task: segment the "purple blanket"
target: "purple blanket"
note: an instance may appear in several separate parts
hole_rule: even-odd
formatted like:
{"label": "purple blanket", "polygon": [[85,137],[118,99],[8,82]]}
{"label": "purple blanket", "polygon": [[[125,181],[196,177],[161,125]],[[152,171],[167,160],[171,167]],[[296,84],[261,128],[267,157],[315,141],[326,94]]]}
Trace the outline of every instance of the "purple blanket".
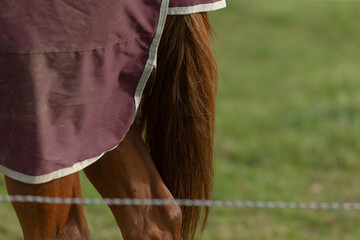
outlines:
{"label": "purple blanket", "polygon": [[43,183],[78,171],[93,163],[106,152],[114,148],[123,139],[132,123],[143,89],[156,61],[156,53],[166,16],[216,10],[225,7],[225,0],[169,0],[115,0],[102,1],[98,0],[2,0],[0,10],[0,172],[17,180],[28,183]]}

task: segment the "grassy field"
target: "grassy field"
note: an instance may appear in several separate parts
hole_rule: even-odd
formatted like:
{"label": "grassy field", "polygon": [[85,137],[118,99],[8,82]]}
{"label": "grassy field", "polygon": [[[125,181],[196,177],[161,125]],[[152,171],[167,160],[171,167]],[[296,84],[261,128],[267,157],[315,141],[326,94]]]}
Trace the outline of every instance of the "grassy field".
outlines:
{"label": "grassy field", "polygon": [[[220,82],[217,109],[216,164],[214,199],[230,200],[360,202],[360,139],[360,2],[355,1],[297,0],[229,0],[227,9],[210,14],[217,34],[215,46],[220,72]],[[319,239],[334,240],[349,240],[360,239],[360,211],[339,211],[236,209],[214,208],[210,216],[208,226],[202,238],[206,240],[260,240],[265,239],[288,240]],[[88,206],[86,211],[93,238],[106,240],[119,239],[120,234],[108,210],[101,206]],[[21,239],[20,229],[10,204],[0,202],[0,239]],[[83,180],[85,197],[96,197],[97,195],[84,177]],[[0,179],[0,195],[5,193],[4,183]]]}

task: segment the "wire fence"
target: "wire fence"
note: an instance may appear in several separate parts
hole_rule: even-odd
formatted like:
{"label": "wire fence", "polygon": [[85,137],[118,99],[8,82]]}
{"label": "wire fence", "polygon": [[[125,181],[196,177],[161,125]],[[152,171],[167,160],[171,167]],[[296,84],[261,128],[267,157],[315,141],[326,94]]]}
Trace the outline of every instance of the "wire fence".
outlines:
{"label": "wire fence", "polygon": [[53,204],[72,204],[95,205],[147,205],[162,206],[175,205],[184,206],[207,207],[243,208],[257,208],[280,209],[300,209],[323,210],[360,210],[360,203],[348,203],[326,202],[295,202],[273,201],[236,201],[214,200],[203,200],[177,199],[173,200],[165,199],[140,199],[118,198],[106,198],[102,199],[98,198],[71,198],[49,197],[25,195],[0,195],[0,202],[15,202]]}

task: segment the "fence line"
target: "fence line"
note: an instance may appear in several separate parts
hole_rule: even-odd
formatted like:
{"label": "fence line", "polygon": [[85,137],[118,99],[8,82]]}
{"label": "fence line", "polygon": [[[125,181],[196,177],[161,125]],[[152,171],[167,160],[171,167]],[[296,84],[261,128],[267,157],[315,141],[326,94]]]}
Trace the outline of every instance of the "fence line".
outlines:
{"label": "fence line", "polygon": [[73,204],[96,205],[152,205],[159,206],[176,205],[185,206],[208,207],[246,208],[257,208],[280,209],[300,209],[323,210],[360,210],[360,203],[349,203],[327,202],[295,202],[273,201],[235,201],[213,200],[201,200],[179,199],[174,200],[162,199],[140,199],[118,198],[106,198],[102,199],[98,198],[71,198],[49,197],[22,195],[0,195],[0,202],[25,202],[32,203],[55,204]]}

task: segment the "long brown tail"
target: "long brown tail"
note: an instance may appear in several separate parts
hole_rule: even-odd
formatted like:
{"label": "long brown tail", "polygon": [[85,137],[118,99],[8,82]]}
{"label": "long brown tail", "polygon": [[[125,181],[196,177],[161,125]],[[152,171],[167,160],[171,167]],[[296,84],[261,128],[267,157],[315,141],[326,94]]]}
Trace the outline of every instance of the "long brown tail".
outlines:
{"label": "long brown tail", "polygon": [[[211,39],[209,35],[211,28],[207,15],[202,13],[182,16],[169,16],[167,20],[158,51],[158,63],[155,80],[152,89],[151,95],[143,97],[138,117],[140,125],[144,130],[146,142],[155,163],[164,181],[175,198],[186,199],[210,199],[212,190],[213,168],[213,154],[215,118],[215,101],[217,85],[217,72],[216,65],[212,51]],[[200,219],[203,215],[203,230],[209,212],[209,208],[189,207],[183,207],[182,239],[193,239]]]}

